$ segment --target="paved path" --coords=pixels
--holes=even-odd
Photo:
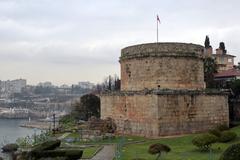
[[[105,145],[103,149],[94,156],[91,160],[113,160],[113,159],[115,155],[115,146],[113,145]]]

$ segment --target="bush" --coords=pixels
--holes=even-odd
[[[231,141],[237,137],[237,134],[235,132],[229,131],[223,131],[221,134],[220,139],[219,137],[219,142],[227,142]]]
[[[234,144],[232,145],[226,149],[223,153],[220,158],[220,160],[239,160],[240,158],[240,144]]]
[[[214,135],[207,133],[208,134],[204,134],[196,136],[192,141],[193,145],[197,146],[199,148],[203,151],[205,151],[209,150],[212,144],[217,142],[218,140],[218,138]]]
[[[104,120],[101,130],[101,131],[105,133],[115,133],[116,129],[117,131],[117,126],[115,122],[112,118],[108,117]]]
[[[171,151],[170,147],[166,145],[157,143],[158,144],[154,144],[150,145],[148,152],[151,154],[158,154],[157,159],[159,159],[161,155],[162,152],[166,152],[166,153]]]
[[[216,129],[218,129],[220,131],[224,131],[229,130],[229,127],[226,125],[219,125],[219,127],[218,125]]]
[[[14,143],[9,143],[11,144],[7,144],[2,147],[2,151],[5,152],[12,152],[16,151],[19,147],[18,145]]]
[[[42,152],[40,151],[49,150],[53,150],[60,146],[61,144],[61,140],[57,140],[59,139],[55,140],[50,140],[37,145],[33,147],[32,151],[34,152],[37,151]]]
[[[76,121],[76,120],[73,115],[69,114],[68,115],[64,115],[64,116],[60,118],[59,122],[60,124],[64,124],[75,123]]]
[[[209,130],[208,133],[216,136],[216,137],[220,137],[221,135],[221,131],[218,129],[211,129],[213,130]]]
[[[85,94],[87,95],[83,95],[80,99],[80,101],[76,101],[73,105],[72,115],[74,115],[76,119],[81,120],[87,121],[90,117],[94,116],[98,118],[100,118],[100,98],[93,94]]]
[[[45,132],[41,131],[41,133],[39,135],[35,134],[31,136],[21,137],[16,140],[17,144],[22,148],[26,148],[29,147],[42,143],[46,141],[50,138],[50,134],[49,132]]]
[[[60,159],[68,160],[77,160],[81,158],[83,153],[83,151],[79,149],[66,149],[62,148],[62,149],[53,150],[37,151],[31,151],[22,156],[23,158],[21,159],[30,160],[40,160],[40,159],[44,160],[49,159],[59,159],[61,157]]]

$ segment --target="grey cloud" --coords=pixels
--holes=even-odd
[[[224,0],[204,0],[200,1],[184,0],[180,1],[174,0],[152,0],[148,1],[144,0],[103,0],[99,1],[95,0],[42,0],[38,1],[34,0],[0,0],[0,63],[6,62],[4,66],[22,62],[26,68],[31,66],[33,81],[37,81],[34,75],[41,69],[39,65],[32,67],[32,63],[44,65],[49,68],[49,74],[45,75],[54,81],[59,81],[53,78],[50,73],[60,74],[61,70],[74,69],[74,67],[81,67],[92,66],[91,71],[95,68],[101,68],[98,73],[98,77],[90,76],[82,73],[74,79],[76,80],[80,77],[89,76],[91,80],[98,81],[101,76],[107,75],[107,73],[119,72],[117,68],[121,48],[137,43],[152,42],[156,41],[156,14],[159,14],[162,23],[159,25],[159,39],[162,41],[178,41],[202,44],[207,33],[210,37],[211,42],[215,49],[220,41],[225,41],[227,49],[238,56],[240,48],[238,44],[240,40],[240,22],[236,21],[240,18],[238,7],[240,4],[239,0],[232,0],[229,3]],[[3,75],[9,76],[4,69]],[[15,72],[19,72],[17,67]],[[71,77],[74,78],[73,71]],[[14,68],[11,73],[14,74]],[[73,81],[66,79],[66,81]],[[114,66],[113,68],[108,66]]]

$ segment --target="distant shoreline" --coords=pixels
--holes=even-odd
[[[51,128],[53,124],[52,122],[48,122],[36,121],[30,121],[32,122],[28,122],[21,124],[20,123],[20,127],[29,128],[34,128],[43,130],[47,130]]]
[[[27,121],[23,123],[19,125],[19,127],[28,128],[32,128],[32,129],[34,128],[42,130],[48,130],[53,127],[53,122],[51,121],[45,121],[42,119],[35,119],[30,121],[30,123],[28,120],[30,119],[26,118],[20,118],[16,117],[10,118],[4,117],[0,117],[0,120],[25,120]],[[57,127],[57,124],[56,125]]]
[[[7,117],[0,117],[0,119],[9,120],[13,119],[14,120],[18,120],[16,119],[23,120],[28,120],[28,118],[22,117],[24,118],[14,117],[9,118]]]

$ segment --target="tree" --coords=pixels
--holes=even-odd
[[[239,61],[237,66],[234,67],[239,70],[240,70],[240,63]]]
[[[161,155],[161,153],[166,152],[166,153],[171,151],[171,148],[166,145],[158,143],[156,144],[154,144],[150,145],[149,149],[148,150],[149,153],[154,155],[157,154],[156,160],[160,160],[159,159]]]
[[[224,42],[220,42],[219,46],[219,50],[220,48],[223,52],[224,53],[228,52],[227,51],[225,47],[225,46]]]
[[[108,78],[108,85],[107,89],[110,90],[112,90],[112,87],[113,83],[111,75],[109,75]]]
[[[115,75],[114,78],[114,89],[115,91],[120,90],[121,86],[121,81],[117,75]]]
[[[218,137],[215,136],[215,135],[207,133],[199,135],[198,135],[192,139],[192,144],[199,148],[202,151],[209,151],[209,148],[210,150],[212,144],[216,143],[218,141]]]
[[[103,88],[102,86],[103,90],[113,91],[120,90],[120,80],[118,76],[116,75],[112,76],[110,75],[106,78],[105,78],[102,84]]]
[[[208,36],[206,36],[204,44],[205,44],[205,48],[210,48],[211,46],[210,45],[210,41]]]
[[[100,117],[100,101],[99,97],[96,96],[92,94],[86,94],[80,98],[80,101],[74,103],[73,108],[72,114],[78,119],[84,120],[87,121],[90,117],[94,116],[98,118]]]
[[[215,61],[216,60],[210,57],[208,57],[204,59],[204,80],[206,83],[206,87],[209,88],[214,88],[215,86],[214,78],[214,74],[218,73],[217,72],[217,65]]]
[[[238,79],[233,81],[232,81],[230,85],[230,87],[234,94],[234,97],[238,97],[240,94],[240,80]]]
[[[228,147],[222,154],[220,158],[220,160],[236,160],[240,159],[240,144],[238,143],[236,144],[234,144]]]

